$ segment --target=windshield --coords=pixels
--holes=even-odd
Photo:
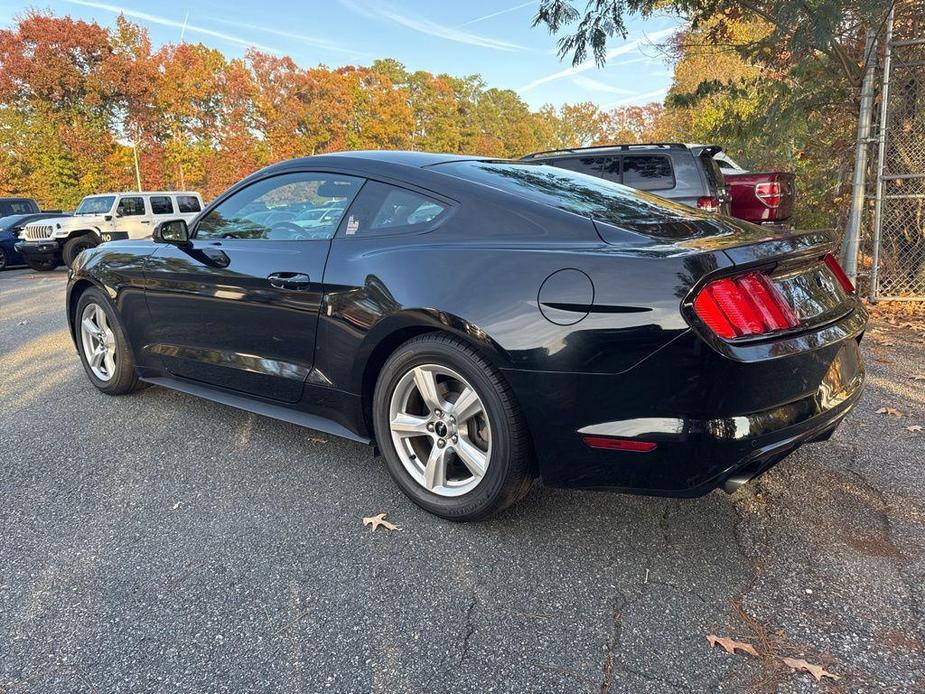
[[[646,223],[703,219],[706,215],[689,207],[600,178],[552,166],[523,162],[462,161],[439,164],[432,168],[467,180],[484,184],[538,202],[577,214],[619,226],[642,222]]]
[[[76,210],[74,215],[99,214],[105,214],[109,213],[115,200],[115,196],[92,196],[83,199]]]

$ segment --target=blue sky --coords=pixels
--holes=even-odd
[[[465,2],[426,2],[422,0],[302,0],[264,0],[259,3],[233,3],[205,0],[193,3],[175,0],[58,0],[36,5],[0,1],[0,24],[8,26],[30,6],[112,25],[120,10],[135,22],[146,26],[155,45],[185,39],[215,47],[230,57],[241,56],[250,45],[268,52],[290,55],[300,66],[366,64],[377,58],[394,57],[409,68],[460,76],[479,72],[489,86],[515,89],[531,107],[590,100],[604,107],[660,101],[671,82],[671,70],[654,44],[665,39],[680,23],[676,17],[630,18],[628,39],[612,39],[607,67],[600,69],[590,62],[573,69],[569,60],[560,61],[555,52],[555,39],[543,28],[530,28],[539,0],[469,0]]]

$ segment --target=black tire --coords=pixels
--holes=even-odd
[[[34,271],[43,272],[54,270],[59,264],[56,259],[48,258],[35,258],[26,257],[25,260],[26,265]]]
[[[533,482],[532,452],[527,428],[523,416],[510,388],[500,373],[473,348],[460,340],[448,335],[430,334],[415,338],[401,345],[388,359],[379,374],[373,400],[373,418],[377,441],[391,475],[405,494],[423,509],[449,520],[466,521],[482,519],[507,507],[527,494]],[[427,489],[416,481],[405,468],[392,440],[389,418],[391,396],[402,378],[411,368],[425,364],[433,364],[453,370],[466,379],[482,400],[491,430],[491,453],[485,475],[471,491],[456,497],[441,496]]]
[[[62,250],[62,259],[65,266],[71,267],[74,261],[81,252],[85,250],[99,245],[95,238],[89,234],[84,235],[71,238],[66,241]]]
[[[6,269],[8,262],[8,257],[4,249],[0,248],[0,271]]]
[[[138,390],[142,385],[138,378],[133,355],[115,311],[103,293],[95,288],[89,288],[79,298],[74,318],[75,330],[77,337],[78,350],[86,373],[92,384],[99,390],[109,395],[124,395]],[[106,314],[107,322],[115,340],[116,356],[113,377],[108,380],[99,379],[91,368],[81,335],[81,319],[89,304],[95,304]]]

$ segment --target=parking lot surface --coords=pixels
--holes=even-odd
[[[487,522],[455,525],[426,514],[404,498],[367,447],[156,387],[116,399],[98,393],[86,379],[68,334],[63,309],[65,273],[0,272],[0,692],[592,692],[925,690],[925,432],[912,431],[925,417],[925,353],[920,331],[874,323],[865,341],[869,385],[859,406],[830,441],[805,447],[732,497],[719,491],[691,501],[536,488],[524,502]],[[781,657],[803,658],[840,677],[820,681],[784,666]],[[759,657],[709,647],[709,633],[754,644]],[[402,530],[371,532],[361,518],[383,512]]]

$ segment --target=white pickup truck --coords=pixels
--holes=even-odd
[[[20,240],[15,247],[33,270],[52,270],[63,262],[68,267],[82,251],[109,240],[146,238],[151,235],[153,229],[159,222],[170,219],[183,219],[189,224],[203,208],[202,197],[197,192],[120,192],[87,196],[80,202],[72,217],[41,220],[26,225],[20,233]]]

